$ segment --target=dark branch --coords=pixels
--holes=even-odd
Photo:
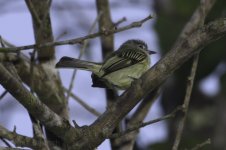
[[[70,93],[70,96],[81,105],[88,111],[96,116],[100,116],[101,114],[101,113],[97,111],[86,103],[80,98],[72,93]],[[67,92],[69,91],[65,88],[63,89]]]
[[[209,139],[208,139],[202,143],[198,144],[194,147],[190,150],[198,150],[207,145],[211,144],[211,140]]]
[[[116,133],[111,135],[110,138],[116,138],[121,136],[125,136],[124,135],[136,130],[137,130],[148,125],[149,125],[165,120],[170,119],[174,117],[175,117],[175,116],[177,112],[182,110],[182,106],[178,106],[180,107],[177,107],[174,111],[169,114],[159,118],[149,121],[138,124],[133,126],[134,127],[129,128],[125,131],[120,133]]]
[[[13,142],[16,146],[24,147],[37,148],[35,149],[40,148],[41,145],[43,144],[42,141],[39,141],[35,139],[25,136],[17,134],[16,132],[12,132],[8,130],[2,126],[0,124],[0,137],[8,140]]]
[[[177,130],[176,136],[173,146],[172,150],[177,150],[179,146],[179,144],[181,140],[184,127],[187,116],[190,100],[191,95],[193,87],[195,76],[198,64],[199,56],[200,55],[196,55],[193,61],[193,62],[190,75],[188,78],[187,89],[186,87],[186,92],[184,100],[183,109],[184,113],[182,118],[180,119],[179,124]]]
[[[65,133],[65,128],[70,129],[71,127],[69,123],[61,118],[35,97],[14,77],[8,72],[2,64],[0,64],[0,84],[13,96],[28,110],[31,115],[35,117],[43,123],[46,127],[51,129],[51,131],[57,135],[62,138],[64,138],[63,136]]]

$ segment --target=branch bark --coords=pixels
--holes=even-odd
[[[20,81],[19,81],[9,73],[7,69],[1,64],[0,65],[0,84],[13,96],[28,110],[30,114],[36,118],[56,135],[64,140],[66,132],[64,131],[69,131],[71,127],[68,121],[63,119],[56,114],[44,104],[30,93],[21,83]]]
[[[142,124],[143,121],[150,109],[155,100],[159,94],[159,90],[157,87],[157,89],[152,92],[151,92],[142,100],[141,104],[140,104],[135,112],[128,121],[126,125],[125,133],[129,132],[129,133],[117,139],[116,140],[116,144],[119,150],[132,150],[134,149],[134,145],[137,135],[139,132],[138,124]],[[135,129],[131,131],[131,129]],[[113,134],[114,136],[114,133]]]
[[[45,146],[44,141],[40,141],[26,136],[20,135],[15,132],[12,132],[0,125],[0,137],[3,138],[4,138],[13,142],[16,146],[23,147],[30,147],[36,149],[37,149],[41,148]]]

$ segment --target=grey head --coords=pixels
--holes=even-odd
[[[122,48],[123,50],[123,47],[128,47],[126,48],[130,47],[134,49],[146,51],[151,55],[151,54],[155,54],[157,52],[148,50],[148,46],[147,45],[144,41],[137,39],[131,39],[133,40],[129,40],[123,43],[120,47],[120,50]]]

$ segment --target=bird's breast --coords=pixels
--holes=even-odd
[[[144,60],[144,61],[133,65],[119,70],[111,73],[103,77],[108,81],[108,82],[114,86],[115,86],[120,89],[126,89],[130,87],[132,82],[136,79],[140,78],[141,75],[149,69],[150,65],[149,61],[148,59]]]

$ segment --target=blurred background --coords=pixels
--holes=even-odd
[[[181,148],[190,148],[210,138],[214,144],[203,147],[203,149],[217,149],[221,150],[226,149],[226,41],[226,37],[204,48],[200,55],[200,59],[194,86],[188,115],[181,143]],[[126,21],[118,26],[123,26],[144,18],[150,14],[155,17],[140,28],[129,30],[115,34],[115,47],[116,49],[125,41],[132,38],[144,40],[150,49],[159,52],[151,57],[153,65],[155,63],[170,50],[182,29],[196,8],[199,4],[199,0],[126,0],[122,1],[114,0],[109,0],[110,4],[111,14],[114,23],[126,16]],[[97,16],[96,3],[92,0],[53,0],[51,7],[51,18],[55,41],[71,39],[87,35],[90,28]],[[32,22],[30,14],[23,0],[0,0],[0,35],[9,42],[17,46],[28,45],[34,43],[34,39]],[[190,71],[191,62],[187,62],[164,83],[162,87],[160,96],[154,103],[145,120],[149,120],[160,117],[170,112],[183,103],[185,93],[186,81]],[[156,123],[141,129],[136,142],[136,149],[147,149],[156,150],[169,149],[172,145],[177,127],[178,118]],[[9,94],[0,99],[0,124],[12,131],[15,125],[17,132],[24,135],[32,136],[32,130],[30,120],[26,110]],[[85,71],[78,71],[74,83],[73,93],[100,112],[104,112],[106,108],[105,92],[104,89],[90,87],[92,83],[90,73]],[[89,125],[97,118],[87,111],[74,100],[70,98],[69,105],[71,120],[75,120],[80,125]],[[100,62],[102,61],[100,42],[100,38],[90,39],[82,59],[91,61]],[[58,60],[63,56],[69,56],[77,58],[79,55],[80,45],[65,45],[56,47],[56,60]],[[221,17],[226,17],[226,0],[218,0],[205,21],[208,22]],[[67,69],[59,70],[64,87],[69,87],[71,77],[73,70]],[[109,141],[107,140],[98,147],[99,150],[110,150]],[[4,92],[4,88],[0,87],[0,93]],[[97,25],[95,31],[99,31]],[[0,140],[0,145],[3,145]]]

